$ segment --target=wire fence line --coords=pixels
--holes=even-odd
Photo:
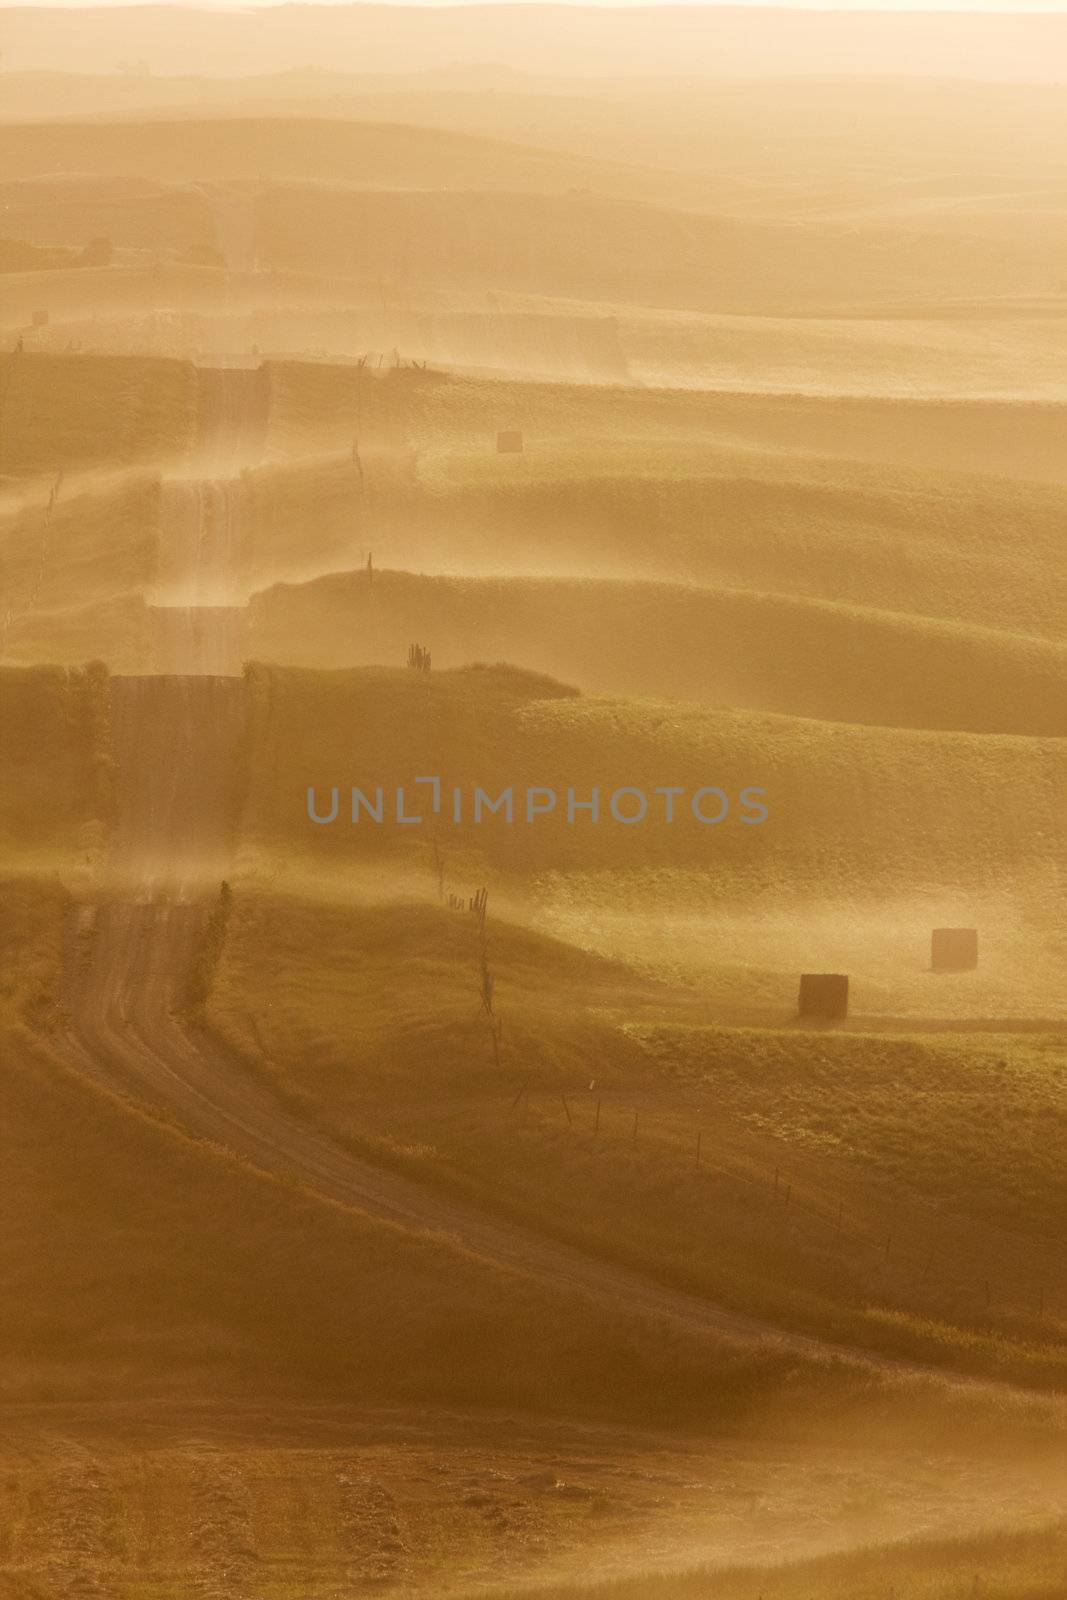
[[[953,1270],[960,1246],[952,1236],[953,1223],[961,1233],[968,1222],[921,1195],[909,1194],[907,1206],[925,1213],[930,1234],[940,1234],[940,1241],[915,1248],[908,1243],[908,1221],[897,1211],[882,1224],[865,1228],[854,1220],[857,1209],[874,1214],[895,1203],[889,1195],[867,1195],[859,1205],[813,1200],[792,1174],[786,1157],[758,1172],[725,1160],[719,1148],[712,1157],[708,1126],[690,1118],[689,1157],[679,1137],[683,1115],[665,1116],[658,1105],[601,1089],[577,1090],[537,1082],[537,1074],[528,1074],[506,1101],[509,1112],[519,1117],[526,1108],[536,1109],[548,1121],[556,1117],[572,1134],[587,1136],[590,1150],[599,1142],[624,1156],[645,1141],[669,1145],[694,1172],[737,1186],[762,1208],[751,1215],[770,1218],[786,1238],[806,1230],[816,1248],[868,1255],[867,1265],[852,1260],[851,1267],[866,1275],[865,1289],[886,1282],[891,1272],[921,1284],[933,1278],[941,1288],[988,1312],[1019,1316],[1048,1325],[1050,1334],[1062,1315],[1062,1259],[1050,1242],[1014,1234],[1020,1245],[1040,1260],[1040,1268],[1009,1277],[1000,1265],[977,1272],[972,1268]],[[974,1250],[973,1230],[965,1248]]]

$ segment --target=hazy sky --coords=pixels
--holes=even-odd
[[[784,6],[794,9],[853,11],[875,10],[885,13],[912,11],[956,11],[993,12],[1013,14],[1067,12],[1067,0],[827,0],[821,4],[816,0],[723,0],[728,4],[738,6]],[[161,3],[193,4],[200,10],[248,10],[260,5],[292,3],[292,0],[244,0],[239,5],[227,0],[161,0]],[[30,7],[84,5],[122,5],[152,3],[152,0],[14,0],[18,5]],[[703,4],[708,0],[577,0],[582,4],[618,5]],[[516,0],[410,0],[414,4],[445,5],[460,3],[487,4],[509,4]],[[568,0],[520,0],[525,4],[561,4]],[[314,4],[349,4],[352,0],[307,0]],[[405,5],[409,0],[374,0],[375,4]]]

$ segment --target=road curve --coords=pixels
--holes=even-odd
[[[321,1198],[483,1259],[500,1269],[542,1279],[561,1289],[724,1338],[772,1344],[809,1359],[833,1358],[886,1371],[949,1375],[776,1328],[497,1217],[353,1154],[288,1111],[268,1087],[182,1016],[189,970],[228,859],[239,807],[238,754],[244,743],[246,704],[243,678],[206,672],[206,655],[226,654],[223,644],[206,653],[198,639],[195,606],[185,606],[170,632],[167,675],[111,679],[111,739],[116,775],[117,813],[99,902],[72,918],[64,983],[65,1024],[57,1042],[70,1066],[111,1090],[166,1113],[189,1134],[227,1148],[266,1173],[291,1179]],[[239,371],[203,375],[201,458],[217,473],[260,442],[263,391],[259,373]],[[229,518],[207,514],[220,495],[217,480],[209,493],[201,485],[177,495],[186,509],[175,530],[180,548],[168,553],[167,577],[174,588],[226,579]],[[230,621],[213,618],[228,640]]]
[[[64,998],[67,1023],[58,1040],[69,1065],[111,1090],[164,1112],[191,1135],[229,1149],[266,1173],[292,1179],[317,1196],[483,1259],[499,1268],[538,1278],[571,1292],[745,1343],[769,1342],[811,1359],[838,1359],[900,1372],[922,1369],[777,1328],[487,1213],[350,1152],[285,1108],[269,1088],[182,1015],[189,969],[226,864],[229,833],[238,805],[234,769],[244,725],[246,690],[238,678],[161,676],[112,679],[112,723],[119,801],[108,873],[109,889],[90,916],[72,923]]]

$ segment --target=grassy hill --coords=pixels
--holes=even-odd
[[[329,181],[241,180],[215,187],[203,172],[195,183],[143,177],[64,174],[21,178],[0,183],[5,235],[34,244],[81,246],[98,235],[123,248],[176,254],[217,249],[236,265],[337,274],[389,285],[394,298],[442,288],[477,295],[505,291],[662,308],[773,315],[849,312],[886,305],[920,307],[940,301],[1048,296],[1059,292],[1051,261],[1064,243],[1057,214],[1050,213],[1042,229],[986,225],[980,252],[966,232],[871,220],[807,218],[785,222],[669,208],[561,183],[545,194],[494,181],[491,172],[477,184],[361,189]],[[231,254],[237,227],[241,232],[243,255]],[[176,126],[175,147],[185,148],[185,126]]]
[[[0,992],[4,1061],[0,1082],[5,1138],[0,1254],[11,1291],[0,1319],[7,1398],[35,1399],[147,1394],[189,1397],[270,1388],[274,1393],[490,1404],[593,1406],[618,1416],[618,1384],[605,1353],[614,1347],[627,1373],[630,1414],[664,1415],[674,1405],[689,1413],[702,1387],[721,1412],[726,1393],[706,1381],[718,1358],[707,1341],[674,1343],[611,1310],[610,1323],[561,1296],[510,1281],[504,1293],[493,1272],[432,1240],[401,1237],[305,1197],[144,1118],[70,1075],[48,1052],[63,918],[69,902],[54,873],[73,883],[84,852],[97,849],[108,804],[107,731],[99,672],[0,672],[0,756],[9,775],[0,803],[6,872],[0,920],[4,977]],[[531,1319],[541,1328],[538,1358],[516,1365],[511,1353]],[[752,1399],[745,1378],[733,1397],[742,1410]],[[455,1341],[455,1357],[440,1365],[442,1342]],[[424,1316],[429,1300],[437,1305],[432,1329]],[[723,1375],[737,1358],[722,1350]],[[587,1345],[578,1322],[590,1314]],[[30,1035],[24,1017],[45,1031]]]
[[[257,250],[262,260],[280,268],[352,273],[384,279],[404,293],[428,284],[555,295],[649,306],[776,313],[897,301],[1053,292],[1056,280],[1048,268],[1048,241],[1015,234],[988,240],[979,254],[965,237],[831,223],[777,224],[728,216],[708,217],[586,194],[551,196],[452,190],[422,193],[355,192],[337,187],[274,184],[255,200]]]
[[[815,1593],[823,1600],[854,1600],[855,1596],[888,1592],[908,1600],[968,1600],[975,1594],[990,1593],[998,1600],[1055,1600],[1067,1551],[1067,1531],[1061,1521],[1045,1526],[950,1540],[918,1539],[798,1562],[748,1568],[716,1568],[630,1578],[590,1586],[548,1585],[538,1591],[543,1600],[676,1600],[807,1600]],[[520,1600],[522,1589],[490,1590],[486,1600]]]
[[[846,483],[862,466],[947,475],[976,474],[1062,486],[1063,405],[1051,403],[775,395],[473,379],[400,368],[268,359],[262,366],[270,409],[265,447],[267,456],[349,455],[360,413],[365,445],[417,451],[426,481],[524,482],[544,471],[549,479],[705,475],[725,458],[756,455],[772,478],[799,469],[838,472]],[[196,370],[189,362],[127,356],[31,354],[0,356],[0,404],[5,425],[0,450],[0,472],[23,473],[100,461],[112,466],[150,456],[158,464],[190,450],[195,439]],[[506,427],[524,431],[526,454],[502,464],[495,455],[496,432]],[[49,396],[57,417],[51,436],[43,430]]]
[[[31,610],[97,603],[148,587],[156,574],[159,484],[155,478],[117,476],[111,482],[64,480],[50,507],[51,484],[0,516],[0,606],[20,620]]]
[[[1067,504],[1059,486],[862,465],[808,456],[761,453],[717,444],[700,455],[691,449],[589,451],[582,473],[567,446],[544,443],[524,466],[494,455],[431,453],[419,461],[417,490],[373,507],[367,534],[382,565],[425,573],[666,579],[710,587],[751,589],[970,623],[1056,639],[1067,633],[1067,594],[1059,545]]]
[[[893,304],[838,318],[698,316],[694,314],[623,312],[619,337],[633,379],[654,386],[681,386],[807,394],[892,395],[900,398],[1063,399],[1063,319],[1058,298],[1053,294],[1046,300],[961,304],[953,299],[940,305]]]
[[[195,246],[202,250],[214,246],[214,224],[208,196],[192,187],[127,176],[99,176],[76,167],[73,172],[50,173],[46,176],[22,176],[0,182],[0,202],[4,206],[5,233],[15,239],[40,244],[84,247],[93,237],[107,237],[116,246],[151,252],[184,252]]]
[[[576,188],[643,199],[694,199],[699,192],[698,180],[638,166],[625,167],[585,154],[551,154],[530,145],[386,122],[250,117],[216,120],[184,117],[173,121],[116,122],[47,122],[0,125],[0,183],[44,174],[92,172],[96,177],[138,178],[169,184],[245,180],[335,184],[379,190],[483,189],[555,194]]]
[[[388,891],[433,895],[437,876],[427,788],[414,789],[414,777],[435,774],[465,790],[461,823],[437,827],[447,890],[465,895],[487,881],[510,915],[656,972],[697,981],[723,1015],[788,1025],[795,1014],[797,973],[804,970],[851,971],[856,1013],[921,1018],[1049,1017],[1059,1014],[1062,900],[1057,863],[1062,860],[1062,742],[858,727],[658,703],[578,698],[520,674],[484,670],[423,676],[403,671],[308,672],[271,668],[252,671],[257,717],[243,836],[245,867],[314,902]],[[928,972],[931,927],[981,925],[984,955],[979,971],[942,982]],[[680,805],[669,826],[655,785],[721,786],[732,807],[721,826],[702,826]],[[649,819],[637,828],[611,822],[607,805],[614,788],[629,785],[649,795]],[[380,783],[390,800],[381,824],[347,822],[348,787],[372,791]],[[493,797],[512,786],[519,820],[472,815],[474,785]],[[528,784],[556,789],[556,810],[523,824],[523,794]],[[599,788],[602,822],[566,821],[567,789],[587,800],[594,785]],[[746,827],[738,797],[746,785],[766,787],[767,823]],[[307,786],[314,785],[319,814],[329,814],[331,786],[339,787],[338,823],[318,828],[307,819]],[[397,785],[428,820],[411,828],[390,822]]]
[[[511,140],[579,158],[596,149],[604,160],[699,172],[729,199],[729,209],[821,209],[855,196],[869,209],[873,192],[889,199],[908,186],[928,198],[949,197],[972,188],[981,173],[987,194],[1010,197],[1038,179],[1062,174],[1065,124],[1061,95],[1055,86],[972,80],[878,75],[860,82],[822,70],[814,80],[795,75],[719,81],[555,78],[457,63],[432,73],[375,74],[340,70],[335,62],[327,69],[181,79],[158,70],[149,75],[9,71],[4,78],[5,115],[24,122],[118,116],[143,124],[145,116],[343,118]],[[931,175],[931,152],[937,152],[937,177]]]
[[[0,473],[18,476],[66,471],[103,463],[112,468],[148,461],[154,463],[188,453],[195,439],[197,395],[196,369],[190,364],[141,358],[118,360],[91,356],[51,356],[25,353],[0,356]]]
[[[634,1417],[748,1406],[754,1398],[740,1367],[733,1399],[710,1380],[720,1357],[723,1376],[737,1358],[706,1340],[668,1337],[612,1307],[611,1316],[489,1268],[437,1240],[405,1234],[320,1203],[143,1117],[58,1070],[39,1044],[8,1031],[1,1087],[7,1142],[0,1252],[11,1291],[0,1319],[8,1400],[155,1396],[188,1402],[270,1392],[276,1399],[564,1407]],[[515,1361],[531,1325],[539,1328],[538,1351]],[[769,1381],[776,1358],[748,1369]],[[624,1397],[617,1371],[628,1373]]]
[[[0,667],[0,764],[5,774],[0,800],[0,1017],[26,1015],[41,1024],[53,1017],[65,919],[72,891],[85,890],[91,879],[103,844],[112,798],[104,676],[96,669],[77,671],[53,667],[24,670]]]
[[[1058,445],[1065,408],[1059,404],[827,395],[770,394],[611,387],[585,390],[576,386],[525,384],[454,379],[411,388],[410,427],[417,448],[485,463],[482,470],[501,470],[491,459],[497,428],[511,427],[526,430],[526,457],[515,463],[515,477],[526,474],[547,447],[557,475],[568,451],[572,475],[602,477],[616,458],[630,455],[654,473],[649,452],[666,447],[698,459],[717,449],[757,451],[775,463],[814,455],[832,461],[899,466],[947,475],[970,473],[1063,484],[1064,472]],[[296,367],[292,380],[309,382]],[[471,470],[457,461],[455,472]]]
[[[180,307],[187,317],[234,310],[223,267],[150,261],[125,255],[106,267],[85,267],[5,274],[4,298],[0,318],[9,349],[21,330],[26,348],[61,354],[72,340],[101,354],[115,341],[118,353],[172,355],[163,343],[174,309]],[[151,328],[158,347],[143,346],[122,352],[121,338],[134,336],[140,323]],[[49,311],[50,322],[45,328],[32,329],[32,315],[37,308]],[[196,349],[194,340],[182,343],[182,353]],[[254,298],[251,288],[245,289],[250,302]]]
[[[546,468],[552,479],[698,475],[723,456],[751,453],[771,476],[787,473],[799,457],[804,472],[813,456],[838,466],[846,481],[858,466],[900,468],[950,477],[972,474],[1063,485],[1061,438],[1064,408],[1059,404],[760,394],[482,380],[385,368],[380,389],[354,365],[282,361],[269,363],[272,407],[269,447],[276,454],[309,455],[350,450],[358,401],[380,409],[400,441],[419,454],[420,475],[457,481],[524,482]],[[525,454],[502,464],[496,457],[496,432],[507,427],[524,431]]]
[[[491,793],[538,783],[557,789],[559,809],[524,828],[490,816],[449,827],[449,835],[503,871],[665,865],[702,867],[713,849],[716,869],[768,870],[754,863],[778,862],[793,886],[903,888],[932,880],[977,885],[995,863],[1014,876],[1033,873],[1062,843],[1057,820],[1065,750],[1059,741],[859,727],[647,701],[585,699],[524,674],[492,669],[422,674],[382,669],[324,672],[255,667],[250,675],[257,715],[248,816],[250,837],[271,848],[307,851],[325,861],[419,849],[387,825],[313,827],[306,818],[307,785],[412,784],[418,770]],[[672,784],[694,789],[715,782],[733,797],[733,811],[714,838],[680,806],[672,825],[651,814],[637,847],[626,828],[567,824],[562,797],[569,786],[584,798],[595,783],[606,798],[615,786]],[[737,795],[747,783],[763,786],[774,818],[758,828],[737,822]]]
[[[302,586],[280,586],[252,598],[250,654],[261,659],[310,666],[362,665],[403,660],[411,639],[425,644],[445,669],[475,660],[508,660],[536,672],[556,676],[594,692],[700,700],[709,704],[861,724],[1054,736],[1067,732],[1067,649],[1059,643],[956,624],[784,596],[657,584],[551,579],[467,579],[361,572],[324,577]]]
[[[72,343],[100,352],[159,355],[260,350],[296,358],[329,350],[335,359],[392,354],[469,374],[561,383],[633,384],[753,393],[840,394],[907,399],[1063,400],[1065,326],[1056,300],[871,307],[869,314],[832,317],[728,315],[654,311],[605,301],[450,288],[392,287],[390,304],[368,280],[301,273],[225,274],[219,265],[185,266],[176,260],[148,268],[129,250],[110,268],[9,273],[1,319],[34,349],[59,353]],[[51,313],[48,326],[31,328],[32,313],[41,308]]]
[[[273,362],[268,368],[268,446],[279,458],[243,472],[228,491],[233,585],[245,591],[361,565],[371,550],[378,565],[442,575],[544,576],[527,597],[544,621],[541,639],[529,639],[533,618],[478,617],[478,584],[429,586],[406,578],[377,591],[381,605],[360,644],[364,660],[388,660],[406,652],[406,628],[438,636],[440,662],[533,649],[551,669],[596,687],[691,693],[714,653],[715,639],[701,639],[688,663],[656,662],[644,678],[645,658],[591,661],[581,640],[560,642],[550,597],[554,593],[565,617],[573,606],[625,607],[626,581],[663,580],[733,593],[689,597],[684,605],[718,607],[722,655],[739,629],[759,639],[759,605],[802,643],[806,631],[842,641],[849,630],[909,656],[916,626],[924,630],[924,664],[909,663],[899,684],[877,686],[886,716],[967,715],[979,727],[1003,712],[978,684],[962,685],[951,708],[915,676],[969,648],[994,661],[1037,661],[1063,633],[1067,606],[1059,550],[1064,493],[1056,486],[849,463],[663,438],[650,433],[655,411],[637,415],[630,447],[539,441],[520,461],[496,455],[488,431],[482,444],[397,455],[395,443],[418,436],[441,402],[432,383],[424,399],[403,372],[381,384],[350,369]],[[53,477],[0,512],[0,584],[16,612],[9,639],[36,629],[26,609],[29,595],[44,610],[144,592],[151,588],[161,540],[158,479],[105,473],[64,476],[51,518],[46,514]],[[327,587],[263,600],[270,621],[261,654],[333,664],[354,660],[348,610],[359,598],[338,579]],[[104,452],[107,433],[88,433],[96,400],[137,380],[135,362],[87,363],[85,454]],[[318,640],[288,641],[286,616],[313,607],[335,622]],[[825,691],[830,715],[868,717],[860,681]],[[996,632],[946,634],[926,625],[936,618]],[[679,396],[678,426],[691,425],[698,401]],[[615,587],[582,593],[579,579],[612,578]],[[790,707],[815,710],[798,685],[789,684]],[[362,474],[350,455],[357,424],[363,439]],[[684,604],[665,589],[649,597],[657,607]],[[764,694],[761,661],[744,687]],[[112,656],[109,634],[83,653]],[[789,601],[834,601],[834,610],[791,605]],[[45,630],[39,660],[78,658],[50,653]]]
[[[954,308],[929,306],[909,317],[884,307],[868,316],[830,318],[702,315],[689,312],[654,312],[602,302],[493,292],[488,296],[457,290],[406,291],[394,305],[373,304],[374,289],[364,282],[290,273],[259,282],[253,274],[227,279],[218,267],[141,269],[125,261],[104,273],[90,269],[12,274],[3,319],[38,350],[62,351],[73,341],[100,352],[158,354],[260,350],[295,358],[329,350],[335,359],[402,352],[405,358],[475,375],[578,384],[626,383],[758,393],[845,394],[907,398],[1063,400],[1065,326],[1054,305],[1031,309],[1023,304]],[[52,314],[48,327],[28,329],[33,310],[44,307]]]
[[[55,664],[76,668],[89,660],[102,660],[115,673],[136,673],[157,670],[152,616],[140,595],[129,595],[85,606],[74,605],[50,611],[31,608],[13,617],[4,637],[4,661],[14,666],[34,667]]]
[[[27,874],[62,874],[73,887],[83,852],[96,850],[111,799],[104,680],[100,672],[0,672],[0,756],[14,777],[0,802],[6,857],[24,876],[6,881],[3,899],[4,981],[0,1002],[5,1066],[0,1087],[7,1136],[0,1248],[10,1293],[0,1320],[8,1398],[39,1399],[161,1393],[183,1398],[258,1390],[333,1398],[552,1407],[622,1418],[743,1414],[766,1383],[793,1382],[797,1366],[774,1353],[748,1356],[685,1333],[676,1337],[612,1307],[610,1317],[564,1292],[507,1280],[436,1239],[399,1236],[265,1178],[90,1088],[50,1056],[49,1036],[66,894],[58,886],[26,893]],[[602,972],[616,985],[615,969],[563,948],[544,973],[548,989]],[[537,1357],[515,1362],[522,1329],[539,1326]],[[547,947],[526,935],[527,964],[535,971]],[[827,1376],[813,1369],[808,1397],[813,1405]],[[455,1356],[443,1365],[438,1356],[454,1340]],[[627,1372],[626,1399],[620,1399],[619,1370]]]
[[[107,815],[107,757],[106,676],[96,668],[80,671],[43,667],[26,670],[0,668],[0,755],[7,776],[0,799],[0,836],[8,864],[24,858],[59,861],[66,852],[75,852],[86,834]]]
[[[1052,1138],[1035,1141],[1034,1131],[1062,1120],[1062,1041],[1043,1036],[952,1040],[735,1032],[695,1024],[701,997],[640,984],[624,969],[489,916],[487,956],[502,1034],[496,1051],[480,1001],[478,926],[468,911],[295,899],[281,891],[239,889],[207,1013],[215,1029],[298,1108],[363,1151],[562,1237],[742,1310],[818,1335],[1037,1383],[1060,1381],[1062,1323],[1054,1253],[1066,1202]],[[983,1134],[994,1103],[1016,1135],[991,1147]]]
[[[666,992],[600,960],[595,884],[619,913],[631,871],[646,884],[630,915],[664,919],[673,961],[689,936],[684,899],[704,883],[706,921],[750,978],[767,946],[739,927],[738,910],[792,923],[793,980],[779,990],[783,1025],[808,926],[820,907],[852,944],[862,1011],[869,929],[858,924],[857,906],[888,935],[893,903],[924,886],[930,896],[1003,895],[1002,916],[1029,924],[1027,956],[1006,959],[994,936],[985,962],[1035,1015],[1054,990],[1054,929],[1062,913],[1047,863],[1059,860],[1060,743],[846,727],[584,699],[510,671],[314,673],[255,668],[249,677],[255,708],[236,906],[208,1010],[214,1027],[304,1110],[376,1154],[558,1230],[795,1325],[994,1370],[1001,1361],[1045,1364],[1033,1319],[1065,1204],[1053,1157],[1060,1043],[1038,1035],[933,1038],[722,1031],[722,988]],[[414,776],[434,772],[496,795],[508,784],[565,787],[720,784],[731,796],[758,771],[773,811],[765,830],[725,824],[714,840],[690,818],[646,829],[569,825],[559,812],[536,823],[437,824],[415,798]],[[495,1007],[504,1024],[499,1067],[481,1006],[477,925],[467,912],[377,903],[401,893],[432,900],[439,860],[444,891],[464,896],[484,880],[505,917],[545,926],[536,883],[561,900],[571,883],[575,951],[491,914],[488,946]],[[406,784],[421,827],[309,823],[307,784],[325,805],[329,786]],[[936,989],[916,944],[898,947],[896,972],[937,991],[927,1006],[975,1005],[974,987]],[[992,1148],[982,1135],[992,1101],[1011,1105],[1019,1146]],[[785,1184],[796,1185],[795,1229],[780,1230]],[[707,1171],[693,1163],[698,1130]]]

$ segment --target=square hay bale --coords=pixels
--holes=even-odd
[[[962,971],[975,969],[978,964],[978,930],[973,928],[937,928],[932,931],[931,942],[931,966],[933,971]]]
[[[519,430],[504,430],[497,433],[497,453],[522,453],[524,449],[523,433]]]
[[[849,976],[841,974],[808,973],[801,975],[799,993],[799,1015],[813,1017],[823,1020],[841,1020],[848,1016]]]

